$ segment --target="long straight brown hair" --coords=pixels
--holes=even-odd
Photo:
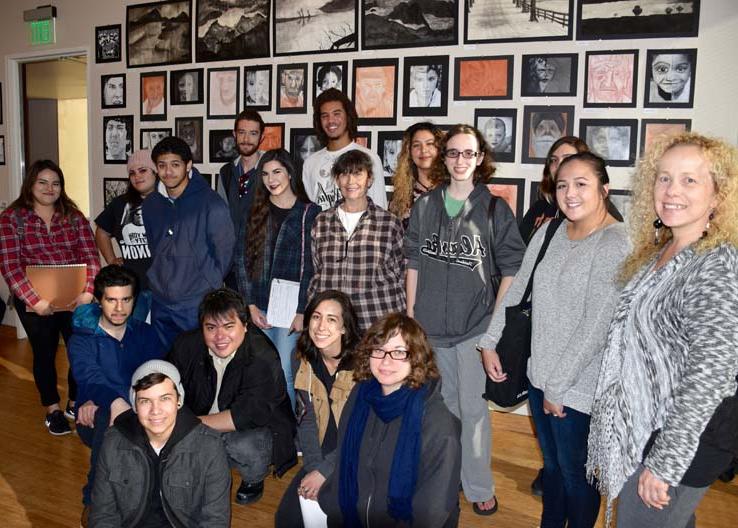
[[[73,200],[69,198],[65,191],[65,180],[61,168],[53,161],[46,159],[42,159],[34,162],[27,171],[22,183],[19,197],[10,204],[9,208],[17,210],[20,209],[34,210],[34,200],[32,191],[32,187],[36,182],[40,173],[45,170],[50,170],[58,175],[61,187],[60,197],[55,204],[55,210],[64,217],[68,217],[76,212],[81,214],[79,208]]]

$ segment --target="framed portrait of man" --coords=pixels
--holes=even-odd
[[[403,115],[408,116],[443,116],[447,115],[448,94],[449,56],[428,56],[426,57],[408,57],[404,59],[404,82]]]
[[[185,141],[191,150],[192,156],[193,163],[203,163],[203,117],[180,117],[175,119],[175,135]]]
[[[646,77],[644,101],[644,107],[666,108],[671,107],[692,108],[694,100],[695,76],[696,71],[697,49],[676,49],[648,50],[646,61]]]
[[[638,50],[601,51],[588,51],[586,55],[584,107],[636,107],[636,92],[638,76]]]
[[[191,69],[170,71],[170,100],[172,105],[181,105],[202,104],[204,101],[204,70],[201,68],[197,69]]]
[[[225,163],[233,160],[239,155],[235,138],[231,129],[209,130],[209,161],[212,163]]]
[[[151,150],[157,143],[166,137],[170,137],[172,134],[172,128],[140,128],[140,139],[139,143],[141,149],[147,149]]]
[[[272,65],[260,65],[258,66],[244,66],[244,73],[245,82],[244,91],[244,107],[254,110],[261,111],[270,111],[272,104],[271,100],[272,70]]]
[[[523,132],[522,163],[544,163],[550,148],[555,141],[564,136],[573,134],[574,112],[574,106],[525,106],[523,116]]]
[[[95,27],[95,63],[106,63],[117,62],[121,60],[121,24]]]
[[[134,120],[132,115],[103,116],[103,130],[104,164],[126,164],[128,156],[133,152],[133,138]]]
[[[395,125],[397,112],[397,82],[398,58],[388,58],[386,59],[353,60],[353,84],[352,97],[359,119],[359,124],[366,125]]]
[[[297,114],[306,112],[307,104],[305,93],[308,76],[308,68],[307,63],[299,63],[295,64],[279,64],[277,67],[277,75],[278,93],[276,114]]]
[[[141,78],[140,117],[141,121],[159,121],[166,120],[167,116],[167,76],[165,71],[158,72],[149,72],[141,74]]]
[[[228,67],[226,68],[218,68],[208,69],[208,94],[207,115],[208,119],[234,119],[239,110],[239,98],[240,68],[236,67]]]
[[[606,160],[610,166],[633,166],[636,158],[637,132],[637,120],[633,119],[579,119],[579,137],[585,140],[591,151]]]
[[[484,136],[493,153],[495,162],[506,162],[513,163],[515,160],[516,150],[515,146],[517,109],[475,109],[475,126]]]
[[[264,151],[269,150],[284,148],[285,128],[285,123],[265,123],[260,149]]]
[[[101,76],[101,108],[105,109],[120,108],[125,108],[126,104],[126,73]]]
[[[577,83],[578,54],[568,54],[523,55],[521,71],[521,96],[527,97],[544,96],[576,96]]]

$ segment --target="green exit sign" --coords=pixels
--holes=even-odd
[[[55,19],[51,19],[32,21],[27,23],[29,31],[29,37],[31,45],[41,45],[55,43]]]

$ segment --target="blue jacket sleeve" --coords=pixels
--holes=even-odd
[[[97,339],[91,335],[73,334],[69,341],[68,352],[74,378],[90,399],[97,405],[103,407],[107,406],[120,395],[109,383],[104,373],[97,362]]]
[[[210,255],[213,259],[215,265],[221,273],[221,277],[224,278],[230,269],[234,253],[235,239],[234,228],[227,205],[220,198],[212,197],[208,214],[207,236],[208,246]]]

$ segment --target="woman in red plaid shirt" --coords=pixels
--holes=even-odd
[[[76,394],[76,386],[70,370],[68,374],[69,399],[65,413],[60,408],[55,359],[60,332],[66,343],[71,334],[72,311],[76,306],[92,302],[94,278],[100,268],[97,250],[89,223],[73,201],[65,194],[63,172],[52,160],[38,160],[30,167],[22,184],[20,195],[0,216],[0,271],[14,296],[14,303],[20,320],[29,338],[33,353],[33,369],[34,379],[41,397],[41,404],[47,408],[45,424],[52,435],[63,435],[72,432],[64,416],[73,420]],[[87,277],[85,289],[70,306],[57,307],[39,296],[27,278],[25,271],[27,265],[63,265],[68,264],[87,264]]]

